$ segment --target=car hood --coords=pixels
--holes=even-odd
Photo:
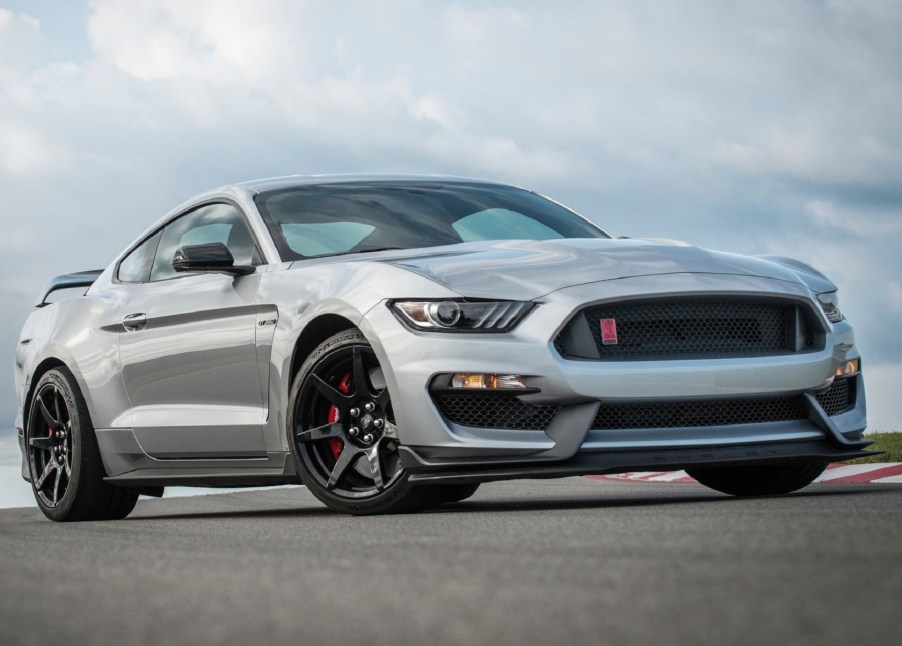
[[[642,276],[681,273],[725,274],[762,277],[798,283],[803,282],[795,271],[783,265],[764,259],[707,250],[677,242],[634,239],[563,239],[548,241],[489,241],[463,244],[421,255],[391,258],[382,261],[418,274],[443,285],[464,296],[491,298],[515,296],[529,301],[560,289],[581,284]]]

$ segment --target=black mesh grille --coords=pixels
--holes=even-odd
[[[760,423],[802,419],[807,416],[798,398],[768,398],[760,399],[697,401],[656,403],[601,405],[591,428],[600,430],[617,429],[699,427]]]
[[[600,430],[654,428],[673,428],[718,426],[798,420],[808,418],[800,397],[729,400],[697,401],[601,405],[591,428]],[[830,417],[852,410],[855,404],[855,385],[850,378],[835,381],[827,391],[816,396],[818,402]]]
[[[828,390],[821,394],[816,396],[817,400],[829,416],[833,416],[846,412],[854,407],[855,403],[855,387],[852,379],[837,379]]]
[[[480,393],[436,394],[435,399],[444,416],[450,421],[464,426],[513,430],[546,430],[561,407],[528,404],[512,396]]]
[[[675,358],[722,356],[736,357],[778,354],[808,350],[814,346],[815,338],[797,305],[783,302],[755,302],[737,299],[710,301],[640,301],[613,303],[587,308],[572,321],[555,343],[565,356],[603,359],[657,357],[664,355]],[[616,340],[602,338],[602,322],[607,318],[616,323]],[[575,330],[573,326],[587,326],[591,342],[582,330]],[[579,348],[581,334],[589,347]]]

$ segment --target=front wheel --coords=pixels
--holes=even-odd
[[[313,494],[333,510],[358,515],[419,511],[431,505],[432,501],[425,488],[408,483],[408,475],[401,465],[398,451],[399,441],[389,394],[381,368],[371,346],[359,331],[347,330],[331,337],[316,348],[299,369],[290,393],[287,424],[292,449],[301,478]]]
[[[735,496],[758,496],[786,494],[802,488],[814,481],[826,469],[827,463],[815,460],[805,460],[777,464],[749,465],[726,467],[704,467],[687,470],[688,475],[709,488]]]

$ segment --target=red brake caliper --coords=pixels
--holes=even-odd
[[[344,445],[342,440],[338,438],[330,438],[326,440],[334,460],[337,460],[342,451]],[[350,391],[350,386],[351,374],[349,373],[342,378],[337,387],[340,392],[347,395]],[[329,408],[328,423],[332,424],[338,422],[340,418],[340,414],[338,408],[333,405]]]

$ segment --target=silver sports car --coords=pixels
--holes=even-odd
[[[578,214],[537,193],[497,183],[437,176],[317,176],[255,181],[212,190],[181,205],[142,234],[105,270],[60,276],[50,283],[24,327],[14,356],[23,478],[31,482],[38,505],[53,520],[118,519],[130,513],[139,494],[160,496],[167,485],[222,487],[302,483],[331,509],[354,514],[412,511],[469,497],[483,481],[684,468],[706,486],[734,495],[782,494],[806,486],[832,461],[864,455],[865,397],[854,331],[839,309],[835,285],[812,267],[787,258],[738,256],[667,241],[613,238]]]

